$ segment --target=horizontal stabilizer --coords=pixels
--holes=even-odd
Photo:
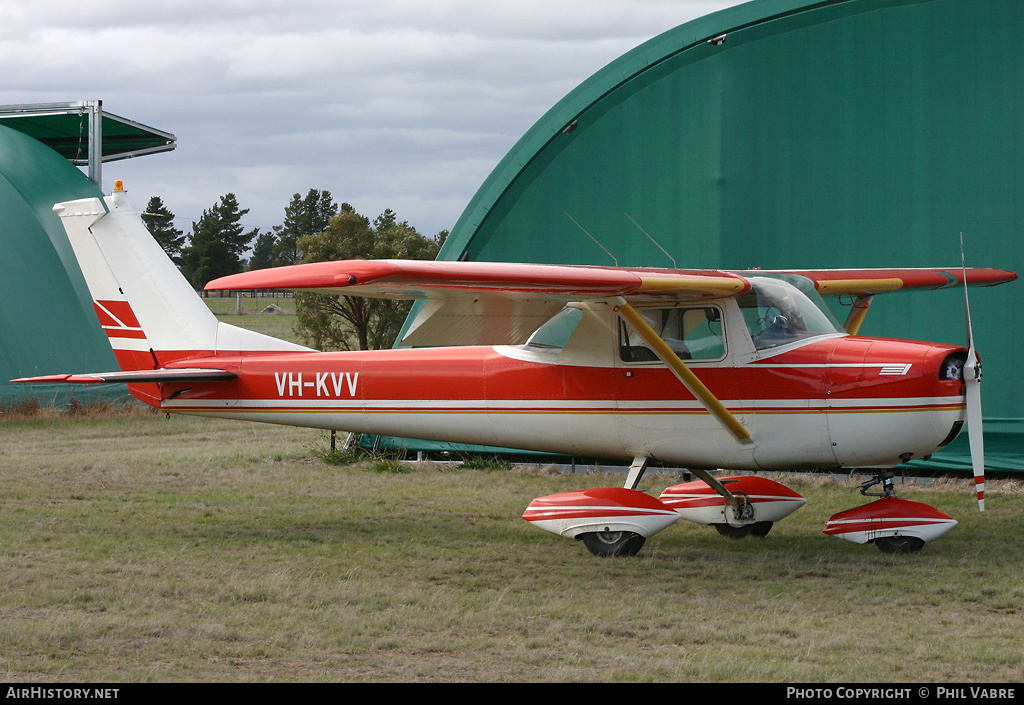
[[[15,379],[10,381],[17,383],[58,383],[81,384],[119,383],[167,383],[201,381],[228,381],[238,378],[235,373],[225,370],[213,368],[164,368],[160,369],[80,374],[61,374]]]

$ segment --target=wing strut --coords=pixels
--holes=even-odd
[[[875,295],[872,294],[858,296],[852,305],[851,310],[844,325],[846,330],[849,335],[853,336],[857,335]]]
[[[697,377],[683,361],[646,322],[631,305],[619,297],[617,303],[617,310],[643,338],[655,353],[673,372],[684,385],[704,406],[715,417],[741,442],[751,442],[749,432],[738,420]]]

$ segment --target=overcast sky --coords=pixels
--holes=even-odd
[[[452,227],[484,179],[520,137],[556,102],[593,73],[644,41],[695,18],[737,4],[740,0],[149,0],[132,3],[84,0],[0,0],[0,104],[101,99],[107,111],[177,135],[176,151],[103,165],[104,191],[123,178],[133,207],[142,210],[151,195],[159,195],[179,219],[176,226],[184,231],[225,193],[232,192],[249,212],[242,224],[266,229],[281,223],[290,196],[313,188],[331,191],[337,203],[346,201],[371,219],[388,207],[427,236]]]

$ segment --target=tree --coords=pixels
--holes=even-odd
[[[149,200],[145,212],[141,214],[142,219],[149,231],[165,252],[176,264],[181,264],[179,255],[186,239],[182,231],[174,228],[173,223],[175,218],[174,214],[167,209],[160,197],[154,196]]]
[[[304,198],[297,193],[293,195],[291,202],[285,209],[285,219],[283,225],[273,227],[277,238],[274,250],[274,266],[295,264],[300,260],[297,243],[300,237],[321,233],[327,229],[331,219],[339,212],[330,192],[310,189]]]
[[[277,239],[273,232],[263,232],[257,236],[252,255],[249,260],[248,264],[248,268],[252,270],[269,268],[275,266],[274,252],[277,243]]]
[[[259,235],[259,228],[245,232],[240,222],[249,209],[240,210],[235,194],[230,193],[221,197],[220,202],[204,212],[201,218],[193,224],[189,245],[181,249],[181,268],[187,279],[198,289],[212,279],[243,271],[245,263],[243,255],[252,240]]]
[[[410,302],[305,292],[296,295],[297,331],[316,349],[352,349],[354,343],[362,350],[387,348],[393,344],[410,309]],[[398,221],[397,216],[389,208],[371,223],[345,202],[324,232],[300,237],[297,246],[302,262],[313,262],[352,259],[434,259],[439,249],[437,240],[422,236],[405,221]]]

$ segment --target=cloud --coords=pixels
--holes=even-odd
[[[426,234],[452,227],[482,181],[524,132],[567,92],[610,61],[657,34],[739,0],[562,0],[489,0],[280,1],[170,0],[123,5],[65,0],[39,0],[33,4],[0,0],[0,70],[4,75],[0,104],[102,99],[107,111],[174,133],[179,139],[175,152],[104,165],[105,182],[125,178],[136,208],[156,194],[180,217],[182,228],[230,191],[249,212],[245,225],[267,229],[280,222],[292,193],[324,188],[372,218],[388,207]]]

